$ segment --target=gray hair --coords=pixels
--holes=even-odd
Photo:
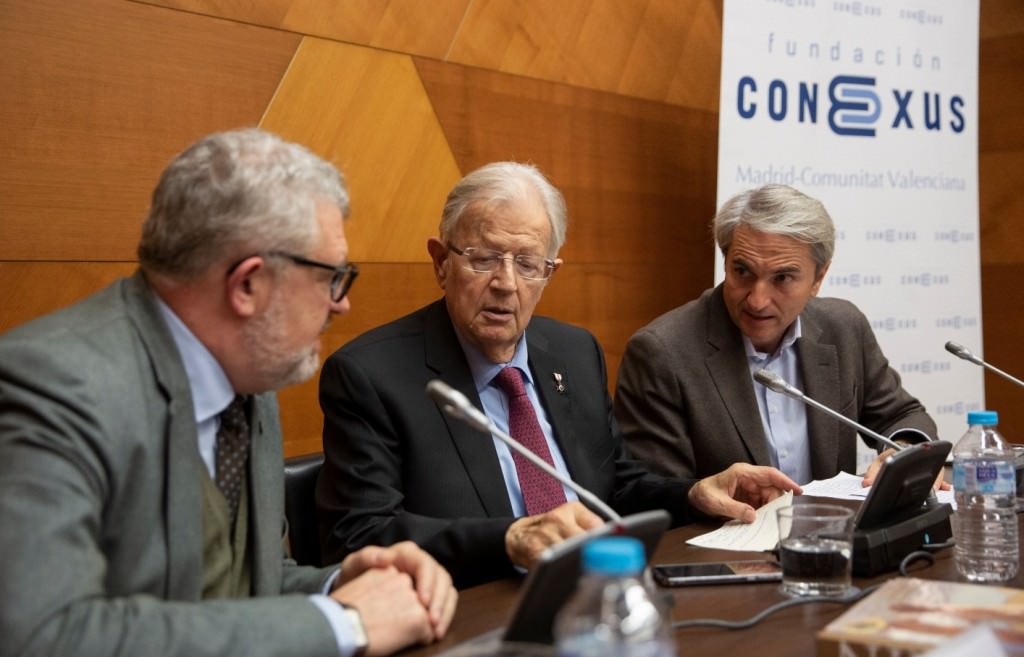
[[[180,154],[165,169],[153,194],[151,206],[144,223],[137,253],[144,270],[186,280],[201,274],[225,258],[240,258],[267,250],[281,250],[302,253],[313,246],[320,230],[315,219],[317,202],[330,202],[338,207],[343,217],[349,214],[348,194],[342,177],[335,167],[303,147],[256,128],[210,134]]]
[[[738,226],[743,225],[760,232],[789,237],[810,245],[812,258],[819,272],[833,257],[835,245],[835,229],[831,218],[821,202],[789,186],[776,184],[770,184],[739,193],[725,202],[713,220],[713,233],[724,257],[727,253],[735,230]]]
[[[559,190],[552,185],[535,165],[513,162],[495,162],[483,166],[468,174],[458,182],[448,195],[443,211],[439,231],[442,239],[447,241],[455,231],[468,206],[479,204],[486,206],[510,204],[536,195],[543,205],[551,226],[552,243],[547,256],[554,258],[566,240],[567,214],[564,198]]]

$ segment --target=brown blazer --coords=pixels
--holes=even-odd
[[[770,466],[770,446],[765,436],[740,332],[731,320],[725,306],[720,285],[703,293],[699,298],[659,317],[631,337],[618,372],[615,412],[630,452],[656,472],[679,477],[704,477],[720,471],[737,461]],[[921,403],[902,388],[899,375],[889,366],[864,315],[849,301],[830,298],[811,298],[802,315],[802,337],[795,343],[805,392],[811,397],[885,436],[900,428],[916,428],[935,438],[937,429]],[[829,478],[841,471],[856,471],[856,433],[852,428],[818,411],[809,408],[807,417],[813,479]]]

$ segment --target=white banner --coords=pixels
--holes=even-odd
[[[850,299],[867,315],[888,358],[910,392],[922,400],[938,424],[940,437],[954,441],[966,430],[965,412],[984,407],[982,369],[948,355],[943,344],[951,339],[981,354],[981,327],[977,160],[978,0],[724,0],[718,183],[718,204],[739,191],[770,182],[788,184],[824,202],[837,227],[836,255],[820,294]],[[715,279],[724,277],[719,255]]]

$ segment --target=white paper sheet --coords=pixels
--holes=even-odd
[[[776,517],[776,509],[791,505],[793,494],[788,492],[782,496],[759,508],[754,522],[749,524],[736,520],[729,521],[718,529],[690,539],[686,543],[700,547],[740,551],[769,551],[776,548],[779,538],[779,532]]]

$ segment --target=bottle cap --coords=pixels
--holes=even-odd
[[[967,421],[968,425],[978,425],[993,426],[998,425],[998,414],[996,411],[986,410],[981,411],[969,411],[967,417]]]
[[[645,565],[645,559],[643,543],[635,538],[622,536],[596,538],[584,545],[582,553],[582,566],[584,571],[589,573],[614,576],[633,575],[641,572]]]

